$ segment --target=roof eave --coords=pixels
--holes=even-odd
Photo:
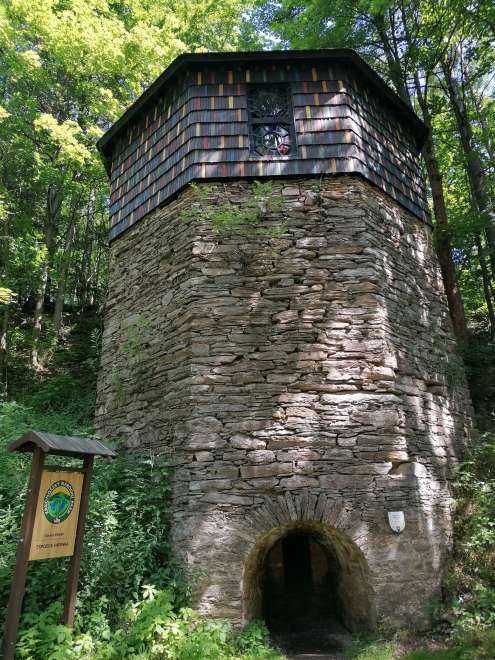
[[[47,454],[77,457],[81,457],[85,455],[99,456],[111,458],[115,457],[116,453],[111,449],[98,440],[89,438],[77,438],[69,436],[62,436],[49,433],[34,431],[28,431],[22,436],[8,445],[8,451],[31,452],[37,447]],[[83,446],[79,445],[79,441],[83,441]]]
[[[96,145],[102,154],[108,170],[108,159],[111,143],[117,135],[160,91],[164,85],[183,67],[189,64],[232,62],[250,62],[268,60],[272,61],[320,59],[335,60],[349,60],[360,72],[365,78],[381,92],[384,97],[392,103],[397,111],[405,114],[407,122],[412,125],[418,148],[422,147],[426,138],[428,131],[425,125],[414,112],[361,57],[355,50],[348,48],[337,48],[333,49],[276,51],[260,51],[217,53],[186,53],[179,55],[151,85],[124,113],[100,139]]]

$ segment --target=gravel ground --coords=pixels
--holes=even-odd
[[[340,660],[345,657],[344,652],[352,640],[350,633],[337,621],[331,621],[324,624],[307,625],[302,630],[299,626],[291,628],[282,626],[272,631],[271,638],[273,645],[281,650],[290,659],[309,659],[316,658],[327,660]]]

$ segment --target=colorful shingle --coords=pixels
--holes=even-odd
[[[269,53],[227,54],[184,56],[177,76],[178,64],[171,65],[172,72],[165,81],[155,83],[101,140],[99,146],[107,161],[111,184],[110,209],[110,239],[114,238],[145,215],[165,202],[191,181],[241,177],[265,177],[357,173],[376,185],[422,220],[429,221],[426,193],[419,160],[419,155],[424,128],[418,119],[352,51],[287,52],[272,54],[274,62],[268,60]],[[286,84],[292,112],[295,142],[287,154],[259,155],[253,147],[253,133],[249,126],[248,94],[255,84]]]

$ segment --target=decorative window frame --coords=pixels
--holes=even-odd
[[[250,156],[254,159],[285,160],[297,158],[298,154],[292,99],[292,91],[290,83],[248,83],[246,90],[248,114]],[[256,142],[255,131],[257,126],[275,126],[280,125],[287,127],[291,148],[289,153],[285,154],[279,153],[273,153],[261,154],[256,148]],[[268,91],[279,90],[285,93],[286,97],[286,113],[278,116],[269,115],[261,116],[254,116],[252,105],[252,97],[254,92],[259,89]]]

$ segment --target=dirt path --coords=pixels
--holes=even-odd
[[[332,621],[332,626],[318,626],[308,627],[303,630],[279,630],[271,636],[273,645],[284,653],[289,660],[343,660],[345,656],[345,651],[351,643],[352,639],[350,633],[338,623]]]
[[[287,660],[342,660],[346,657],[341,653],[336,654],[314,653],[302,653],[304,654],[287,655]]]

